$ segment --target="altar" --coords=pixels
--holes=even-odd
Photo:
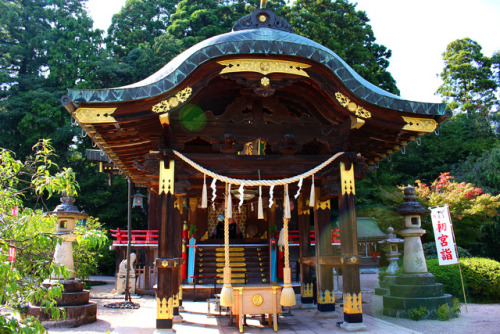
[[[233,286],[234,296],[234,304],[231,308],[231,323],[234,314],[236,317],[236,322],[238,325],[240,333],[244,332],[243,331],[244,316],[248,314],[257,315],[261,315],[263,319],[266,313],[268,316],[268,322],[269,326],[273,325],[274,331],[278,331],[277,318],[281,310],[280,300],[282,287],[278,285],[247,285],[243,286]]]

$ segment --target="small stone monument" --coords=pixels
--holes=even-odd
[[[115,283],[116,291],[117,293],[121,294],[125,293],[126,285],[127,263],[127,258],[121,261],[119,266],[119,270],[116,275],[116,279]],[[130,294],[136,294],[136,275],[134,265],[136,258],[136,254],[131,252],[130,257],[130,261],[129,282],[129,290]]]
[[[61,202],[51,213],[57,216],[57,223],[56,234],[62,236],[63,240],[62,244],[57,244],[54,255],[54,262],[66,266],[70,271],[70,279],[65,280],[64,277],[54,277],[50,280],[46,280],[43,284],[46,288],[57,283],[62,284],[64,288],[61,299],[57,300],[57,307],[64,307],[67,316],[56,321],[40,307],[35,305],[30,305],[28,314],[40,319],[45,327],[75,327],[96,321],[97,305],[96,303],[89,302],[89,290],[83,290],[83,283],[75,278],[72,243],[75,239],[74,231],[77,220],[84,219],[88,217],[87,213],[80,212],[74,204],[75,198],[68,196],[63,190]]]
[[[388,316],[404,318],[409,318],[411,310],[418,308],[422,306],[427,308],[428,312],[425,318],[432,318],[435,314],[438,307],[445,304],[452,308],[452,296],[448,294],[443,294],[443,285],[440,283],[435,283],[435,276],[427,272],[425,257],[420,237],[427,232],[421,226],[421,220],[420,215],[429,213],[430,210],[423,208],[421,204],[416,200],[417,196],[413,187],[409,186],[404,189],[404,201],[396,211],[398,213],[404,217],[404,228],[400,233],[404,238],[404,250],[403,273],[395,277],[397,281],[389,286],[390,293],[383,296],[383,313]]]

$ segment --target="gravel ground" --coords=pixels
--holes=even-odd
[[[417,321],[388,317],[381,314],[382,297],[372,294],[378,279],[378,274],[363,274],[361,278],[361,287],[363,298],[363,312],[385,321],[419,332],[427,334],[464,333],[476,333],[481,334],[500,333],[500,304],[468,304],[468,313],[462,305],[460,317],[449,321],[427,320]],[[91,287],[91,301],[98,303],[98,319],[96,323],[75,328],[58,328],[50,329],[48,333],[104,333],[108,332],[123,333],[141,333],[136,324],[142,319],[150,318],[152,314],[156,314],[156,306],[152,296],[137,297],[132,300],[141,304],[141,308],[137,310],[123,310],[104,307],[105,304],[113,303],[124,300],[122,296],[113,295],[109,293],[114,287],[114,277],[92,277],[92,280],[108,281],[108,285]],[[190,320],[194,325],[198,334],[203,333],[204,328],[212,331],[218,327],[215,318],[207,318],[203,316],[204,320],[200,318],[199,320],[205,322],[196,324],[196,319]],[[206,303],[200,303],[198,316],[202,316],[206,311]],[[137,328],[131,331],[125,331],[119,330],[128,326]],[[153,329],[142,326],[145,333],[151,333]],[[155,326],[153,321],[149,326]],[[186,322],[182,325],[190,326]],[[185,316],[184,321],[189,321]],[[341,289],[341,285],[336,288]]]

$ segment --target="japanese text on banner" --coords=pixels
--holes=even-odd
[[[431,208],[431,217],[434,233],[438,258],[440,265],[449,265],[458,263],[455,244],[454,243],[451,220],[448,206],[443,206],[441,207]]]

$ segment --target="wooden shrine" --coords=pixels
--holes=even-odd
[[[317,307],[320,312],[335,311],[332,274],[332,267],[341,267],[343,272],[344,326],[362,326],[362,315],[359,270],[360,257],[356,238],[355,179],[361,179],[376,167],[377,163],[425,133],[433,132],[447,118],[444,105],[408,101],[384,91],[363,79],[332,51],[306,38],[294,34],[289,24],[269,10],[259,9],[238,21],[231,32],[205,40],[182,53],[157,72],[144,80],[124,87],[89,90],[70,89],[62,103],[109,159],[108,164],[121,170],[136,186],[148,189],[150,229],[158,229],[158,258],[154,261],[158,271],[157,293],[157,330],[171,329],[181,293],[182,235],[184,221],[198,227],[198,238],[214,232],[214,224],[207,221],[223,213],[224,230],[238,212],[240,198],[255,206],[240,229],[245,238],[240,242],[269,238],[269,226],[276,224],[288,229],[286,214],[287,206],[297,223],[300,235],[302,302],[312,302],[313,280],[311,267],[316,267]],[[341,237],[341,256],[332,253],[331,236],[330,220],[332,210],[338,212]],[[229,259],[224,257],[224,291],[231,288],[231,273]],[[317,250],[312,257],[309,237],[311,221],[314,226]],[[253,183],[259,180],[277,182],[275,186]],[[229,248],[228,231],[223,238],[217,238]],[[287,288],[287,274],[285,270],[283,296]],[[254,198],[244,199],[247,192],[253,192]],[[262,206],[263,216],[256,213]],[[227,303],[234,303],[234,299],[228,298]]]

